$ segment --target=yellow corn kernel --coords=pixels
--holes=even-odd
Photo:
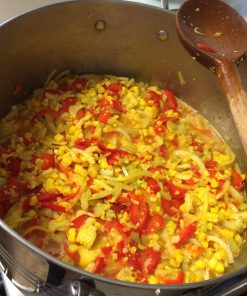
[[[218,264],[218,260],[217,262],[216,258],[212,257],[214,258],[211,258],[208,264],[209,268],[214,270],[215,269],[217,264]]]
[[[231,173],[232,174],[230,169],[226,169],[225,168],[224,173],[227,177],[231,177]]]
[[[200,270],[205,268],[206,266],[205,262],[202,260],[197,260],[194,264],[196,269]]]
[[[218,213],[219,212],[219,208],[215,206],[216,207],[212,207],[210,210],[210,212],[214,213]]]
[[[215,253],[214,256],[216,260],[220,260],[224,258],[221,257],[221,253],[219,251]]]
[[[178,264],[180,265],[183,261],[183,259],[184,259],[182,254],[181,253],[177,253],[176,255],[175,253],[175,258]]]
[[[202,232],[199,232],[198,236],[198,240],[201,242],[205,240],[206,236],[206,234]]]
[[[203,248],[208,248],[208,242],[206,241],[202,241],[201,244]]]
[[[76,237],[76,229],[74,228],[70,228],[68,231],[68,241],[71,243],[75,243]]]
[[[212,230],[213,226],[214,225],[210,222],[208,223],[207,224],[207,228],[208,230]]]
[[[115,146],[111,144],[107,144],[107,148],[110,149],[116,149],[116,146]]]
[[[166,228],[167,230],[169,235],[171,236],[174,235],[176,228],[176,224],[172,221],[171,220],[167,223]]]
[[[99,164],[102,169],[105,169],[109,167],[108,163],[107,162],[106,158],[100,158],[98,161]]]
[[[69,164],[71,164],[73,160],[71,156],[67,156],[66,154],[66,157],[63,157],[61,162],[63,166],[67,167],[71,165]]]
[[[74,172],[79,174],[80,175],[85,177],[87,175],[87,171],[81,166],[77,164],[76,163],[74,170]]]
[[[215,271],[218,273],[223,274],[225,270],[224,265],[220,262],[218,262],[215,267]]]
[[[72,253],[74,253],[78,251],[78,246],[75,244],[71,244],[68,246],[68,250]]]
[[[56,142],[60,142],[64,141],[64,136],[62,134],[59,134],[55,135],[54,139]]]
[[[237,233],[234,238],[235,238],[235,241],[240,244],[243,242],[243,238]]]
[[[215,179],[214,178],[210,180],[212,181],[209,183],[211,183],[211,187],[214,188],[218,188],[219,184],[219,182]]]
[[[1,168],[0,169],[0,177],[2,177],[6,176],[7,173],[5,169]]]
[[[93,178],[96,178],[97,174],[98,174],[97,165],[90,165],[88,169],[88,175]]]
[[[32,196],[30,200],[30,206],[35,206],[37,203],[38,202],[38,198],[36,196]]]
[[[137,250],[138,249],[134,246],[132,246],[130,250],[131,255],[132,254],[135,254]]]
[[[175,267],[179,267],[180,263],[179,265],[176,260],[173,258],[172,257],[169,261],[170,266]]]
[[[220,232],[223,237],[229,239],[233,238],[234,234],[235,233],[231,230],[227,229],[222,229]]]
[[[148,283],[151,284],[159,284],[159,282],[156,276],[152,275],[148,277]]]

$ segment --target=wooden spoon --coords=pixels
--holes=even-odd
[[[247,49],[247,24],[243,18],[230,6],[219,0],[188,0],[182,5],[177,14],[176,19],[179,37],[187,50],[203,65],[214,70],[221,82],[229,103],[231,112],[243,144],[246,153],[247,155],[247,95],[243,88],[242,83],[237,70],[237,65],[242,61]]]

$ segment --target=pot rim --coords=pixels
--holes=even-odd
[[[63,268],[76,273],[96,280],[108,284],[112,284],[124,287],[140,289],[141,288],[148,290],[168,290],[172,291],[179,290],[187,290],[199,288],[207,286],[212,286],[223,282],[239,275],[247,271],[247,266],[241,268],[236,271],[233,271],[219,277],[211,279],[198,282],[182,284],[164,285],[166,284],[147,284],[135,283],[127,282],[109,278],[99,275],[88,272],[82,269],[65,263],[59,260],[52,256],[35,246],[25,239],[14,230],[7,225],[1,218],[0,220],[0,227],[25,246],[32,251]],[[15,17],[11,18],[0,24],[0,30],[12,23],[19,20],[21,18],[55,7],[66,5],[73,5],[80,2],[89,3],[102,3],[102,0],[75,0],[67,1],[58,3],[54,3],[49,5],[43,6],[38,8],[21,14]],[[165,10],[162,8],[147,4],[136,2],[132,2],[124,0],[104,0],[105,4],[106,3],[117,5],[138,6],[145,7],[150,10],[156,10],[175,17],[175,15],[172,11]]]

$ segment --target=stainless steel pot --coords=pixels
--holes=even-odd
[[[21,101],[32,89],[43,84],[48,74],[54,69],[61,71],[68,69],[81,73],[109,73],[119,75],[133,76],[138,80],[160,85],[174,90],[176,94],[203,114],[216,128],[231,146],[237,155],[242,170],[246,172],[247,166],[247,159],[232,120],[226,100],[213,73],[205,69],[194,61],[185,51],[178,40],[175,27],[175,18],[173,14],[164,10],[144,5],[120,1],[107,0],[103,1],[86,0],[58,4],[37,10],[17,18],[7,23],[0,28],[0,112],[2,117],[9,110],[10,106]],[[48,255],[30,244],[7,226],[4,222],[0,220],[0,254],[1,268],[21,291],[28,295],[123,295],[144,295],[180,295],[184,293],[193,295],[206,287],[217,285],[246,271],[247,259],[245,255],[247,246],[244,247],[239,257],[229,273],[219,278],[192,284],[174,285],[145,285],[122,282],[87,273],[82,270],[65,264]],[[12,94],[17,82],[21,83],[24,87],[21,93],[16,98]],[[240,68],[245,85],[247,85],[246,71],[247,63],[243,63]],[[178,77],[179,70],[187,82],[184,86],[180,85]],[[247,286],[247,280],[243,279],[242,287]],[[227,292],[223,294],[218,295],[232,295]]]

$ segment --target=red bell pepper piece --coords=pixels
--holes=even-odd
[[[141,234],[144,229],[145,229],[149,216],[149,208],[143,196],[138,196],[131,192],[129,194],[131,198],[131,205],[129,209],[129,214],[131,222],[136,225],[136,230],[140,232]]]
[[[118,203],[123,204],[130,204],[131,201],[130,196],[120,196],[117,200]]]
[[[158,119],[158,120],[162,121],[163,124],[165,124],[170,121],[173,122],[179,121],[179,118],[177,117],[171,117],[165,116]]]
[[[26,212],[30,210],[31,209],[30,202],[30,198],[28,197],[27,196],[23,202],[22,207],[22,208],[24,212]]]
[[[10,177],[9,177],[6,183],[6,188],[7,186],[10,190],[14,188],[18,188],[17,189],[22,191],[25,192],[29,191],[29,187],[27,182],[23,182],[17,179],[19,178],[12,176]]]
[[[129,233],[124,230],[124,226],[117,220],[115,219],[111,220],[113,221],[105,222],[104,227],[105,231],[111,231],[109,230],[113,229],[117,230],[120,233],[123,238],[123,239],[127,239],[129,237]]]
[[[100,144],[98,139],[92,138],[86,138],[84,139],[78,139],[75,143],[74,147],[78,149],[84,150],[91,146],[99,146]]]
[[[157,193],[161,191],[161,189],[157,181],[157,180],[154,179],[150,177],[146,178],[145,180],[147,184],[154,193]]]
[[[47,201],[56,200],[59,195],[56,193],[40,193],[42,194],[38,194],[37,197],[39,201]]]
[[[25,146],[30,146],[28,145],[32,144],[32,141],[27,138],[28,137],[22,136],[23,142]]]
[[[122,88],[122,84],[118,83],[114,83],[108,86],[103,86],[106,87],[104,88],[113,92],[120,92]]]
[[[161,280],[163,284],[167,284],[172,285],[181,284],[185,281],[184,280],[185,275],[183,271],[179,271],[177,277],[174,279],[170,279],[166,278],[163,276],[157,275],[157,277]]]
[[[61,102],[61,106],[62,105],[59,110],[60,114],[63,113],[67,112],[69,111],[69,107],[76,104],[77,100],[75,97],[69,97],[65,99]]]
[[[54,168],[55,166],[55,158],[53,154],[46,152],[44,152],[41,157],[43,160],[41,167],[42,170],[46,170],[50,168]]]
[[[168,191],[172,198],[177,199],[183,199],[187,191],[186,189],[180,187],[175,185],[170,181],[167,180],[166,182]]]
[[[87,139],[80,139],[76,140],[75,144],[74,145],[75,148],[79,149],[84,150],[91,146],[91,142],[90,139],[86,138]]]
[[[204,151],[204,147],[200,144],[193,138],[192,141],[192,145],[195,151],[197,151],[201,153],[205,152]]]
[[[156,122],[155,122],[153,126],[153,127],[155,134],[159,135],[165,133],[166,129],[166,128],[162,123],[161,125]]]
[[[46,201],[42,201],[41,203],[40,201],[40,204],[42,207],[49,208],[56,212],[64,212],[66,211],[65,207],[64,207],[60,205],[58,205],[54,203]]]
[[[205,167],[208,169],[212,169],[217,167],[218,162],[216,161],[206,161],[205,163]]]
[[[153,100],[156,107],[160,108],[160,103],[162,100],[162,99],[161,95],[156,93],[157,92],[152,91],[148,91],[148,93],[150,96],[151,100]]]
[[[118,260],[121,260],[122,259],[127,255],[125,251],[124,253],[124,248],[127,247],[127,242],[126,242],[123,240],[122,240],[118,242],[117,245],[117,256]]]
[[[161,202],[162,204],[162,208],[165,213],[171,217],[172,217],[178,214],[179,212],[174,209],[179,209],[179,208],[184,202],[184,200],[182,199],[174,199],[170,201],[166,200],[167,199],[162,198]]]
[[[197,46],[198,48],[203,50],[207,52],[215,53],[215,50],[209,46],[205,43],[200,42],[202,43],[197,43]]]
[[[179,143],[177,139],[174,139],[169,142],[174,146],[174,147],[179,148]]]
[[[99,100],[98,104],[100,105],[98,106],[105,107],[112,105],[110,104],[112,103],[108,100],[104,98],[100,99],[102,100]]]
[[[186,242],[191,238],[194,237],[197,227],[195,222],[193,223],[192,223],[186,226],[180,233],[180,238],[179,242],[175,243],[175,247],[178,248],[179,248]]]
[[[66,178],[69,179],[70,179],[70,177],[69,170],[64,167],[60,162],[57,166],[57,168],[61,174],[62,173],[65,174]]]
[[[44,117],[42,116],[48,115],[53,118],[53,119],[58,120],[60,116],[60,113],[58,111],[48,108],[44,108],[46,109],[43,109],[38,112],[34,115],[33,120],[35,120],[39,118],[40,117]]]
[[[67,201],[72,199],[80,192],[80,188],[78,188],[77,191],[69,195],[64,197],[63,200],[63,201]]]
[[[195,183],[194,179],[192,178],[191,178],[187,180],[184,180],[184,183],[188,185],[194,185]]]
[[[159,153],[160,151],[161,156],[166,156],[167,154],[167,150],[165,145],[161,145],[159,148]]]
[[[108,256],[109,258],[109,254],[110,255],[112,251],[112,247],[108,246],[110,247],[103,247],[102,250],[103,255],[107,258]]]
[[[83,108],[82,108],[78,110],[76,114],[76,119],[79,120],[85,117],[85,110],[84,112]]]
[[[89,216],[82,214],[84,215],[81,215],[74,219],[71,223],[74,228],[79,229],[86,221],[89,217]]]
[[[106,261],[104,257],[96,257],[95,261],[94,262],[95,266],[93,271],[96,275],[97,274],[101,273],[104,268],[106,265]]]
[[[145,273],[152,274],[155,270],[160,261],[161,255],[159,251],[157,251],[150,247],[149,247],[145,249],[144,254],[140,260],[141,266],[142,266]]]
[[[113,108],[122,113],[125,112],[126,112],[126,108],[122,103],[120,100],[116,99],[112,101],[113,107]]]
[[[166,104],[165,108],[166,107],[168,109],[175,109],[179,106],[178,105],[177,101],[172,91],[168,90],[165,90],[164,93],[165,94],[167,99]]]
[[[244,185],[244,184],[243,180],[241,176],[238,172],[234,171],[232,171],[231,179],[231,183],[233,187],[237,189],[239,191],[241,191]]]
[[[87,84],[87,80],[83,78],[79,77],[78,77],[74,79],[68,87],[67,85],[67,90],[73,92],[77,92],[81,90],[84,90],[86,88]]]
[[[192,163],[190,165],[191,169],[195,175],[195,176],[199,178],[203,175],[201,173],[196,166]],[[212,172],[211,170],[210,173]]]
[[[142,232],[145,234],[150,234],[157,231],[161,230],[164,226],[165,224],[164,219],[161,215],[157,214],[154,214],[154,215],[150,217],[147,223],[147,225],[144,231]]]
[[[110,112],[104,109],[102,110],[101,110],[98,117],[98,121],[104,124],[108,123],[107,122],[111,117],[112,116]]]
[[[17,177],[19,175],[20,169],[21,160],[18,158],[14,157],[10,157],[8,160],[7,164],[7,168],[10,172],[12,176]]]

